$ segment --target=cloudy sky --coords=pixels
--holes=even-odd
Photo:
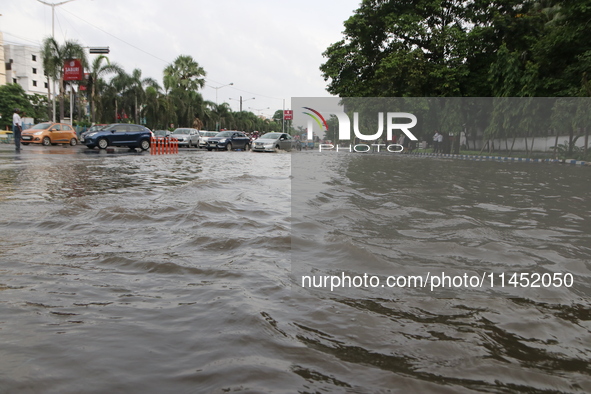
[[[329,97],[318,67],[325,61],[321,54],[328,46],[342,38],[343,23],[358,7],[360,0],[162,0],[76,0],[55,7],[55,36],[58,41],[76,40],[84,46],[110,46],[110,60],[119,64],[129,73],[139,67],[143,77],[152,77],[161,83],[163,69],[179,55],[191,55],[207,72],[203,96],[208,100],[222,102],[228,102],[234,111],[238,111],[240,96],[243,101],[243,109],[268,116],[285,105],[289,109],[291,97]],[[33,45],[40,46],[43,39],[52,34],[52,7],[35,0],[3,0],[0,4],[0,29],[4,34],[5,43]],[[64,0],[42,0],[48,3],[60,3]]]

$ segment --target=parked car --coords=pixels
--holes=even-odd
[[[193,146],[198,147],[199,145],[199,130],[192,128],[176,128],[171,134],[172,137],[177,139],[179,147],[184,146],[189,147],[189,148]]]
[[[206,148],[208,139],[211,137],[215,137],[218,133],[214,131],[200,131],[199,146],[199,148]]]
[[[111,124],[101,130],[88,134],[85,138],[85,143],[88,148],[92,149],[96,147],[100,149],[105,149],[109,146],[126,146],[131,149],[140,148],[147,151],[150,147],[150,140],[153,133],[147,128],[141,125],[129,124]]]
[[[89,129],[81,133],[79,138],[81,143],[84,143],[85,139],[85,137],[89,134],[100,130],[108,126],[108,124],[98,124],[91,126]]]
[[[47,146],[57,144],[64,144],[77,145],[78,141],[77,135],[73,127],[67,124],[47,122],[34,125],[32,128],[22,131],[21,138],[21,142],[23,145],[27,145],[31,143]]]
[[[155,130],[154,132],[153,130],[154,137],[159,138],[166,138],[171,136],[171,132],[168,130]]]
[[[219,150],[226,150],[239,149],[250,150],[250,139],[244,132],[236,131],[223,131],[218,133],[213,137],[209,137],[206,147],[209,152],[214,149]]]
[[[265,151],[274,152],[280,150],[290,151],[296,149],[300,148],[300,142],[294,139],[288,133],[270,132],[272,133],[267,133],[254,140],[252,147],[252,151]]]

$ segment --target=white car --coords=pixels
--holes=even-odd
[[[299,141],[293,139],[290,134],[285,133],[275,132],[271,132],[263,135],[256,139],[252,144],[252,151],[264,151],[275,152],[280,150],[289,151],[300,148]]]
[[[199,148],[206,148],[207,142],[207,140],[211,137],[213,137],[218,133],[214,131],[199,131],[200,135],[199,140]]]
[[[171,137],[178,139],[178,145],[180,146],[193,147],[191,146],[199,147],[199,130],[192,128],[177,128],[172,132]]]

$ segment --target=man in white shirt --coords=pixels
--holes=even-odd
[[[22,128],[22,120],[20,116],[20,110],[17,108],[15,108],[13,116],[13,137],[14,135],[15,148],[16,152],[20,152],[20,144]]]
[[[433,151],[434,153],[438,153],[440,150],[440,141],[439,139],[441,135],[440,136],[439,131],[435,131],[435,133],[433,137]]]

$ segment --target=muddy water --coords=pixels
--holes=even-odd
[[[0,256],[0,392],[86,393],[347,392],[591,392],[591,302],[591,193],[589,169],[555,165],[457,161],[380,155],[331,159],[312,152],[268,154],[182,150],[179,155],[99,154],[78,148],[28,148],[19,157],[6,150],[0,151],[0,222],[2,229]],[[476,291],[430,292],[425,289],[363,288],[334,290],[301,287],[297,272],[328,273],[417,274],[441,272],[571,272],[575,283],[570,287],[529,289],[491,288]],[[291,252],[292,239],[307,246]]]

